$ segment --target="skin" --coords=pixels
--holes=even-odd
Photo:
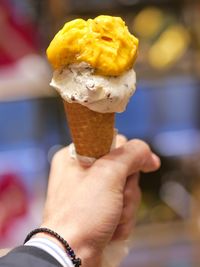
[[[62,237],[66,239],[75,252],[77,256],[81,258],[83,267],[101,267],[102,254],[105,247],[114,240],[123,240],[128,238],[133,228],[136,214],[140,201],[141,192],[138,184],[139,172],[149,172],[157,170],[160,165],[160,160],[150,149],[148,145],[142,141],[138,140],[127,141],[124,136],[117,136],[117,148],[105,156],[98,160],[90,167],[84,167],[70,157],[69,148],[65,148],[56,153],[52,161],[47,197],[44,213],[43,222],[41,227],[48,227],[59,233]],[[57,242],[55,239],[45,234],[39,234],[36,236],[44,236]]]

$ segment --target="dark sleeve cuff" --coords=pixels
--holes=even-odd
[[[7,255],[0,258],[0,267],[6,266],[13,267],[41,267],[51,267],[55,266],[58,267],[62,267],[62,265],[53,257],[45,251],[39,248],[30,246],[21,246],[14,249],[7,254]]]

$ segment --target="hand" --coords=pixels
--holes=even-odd
[[[156,170],[160,166],[160,162],[157,156],[153,154],[147,144],[139,140],[132,140],[128,142],[122,137],[118,137],[119,146],[107,155],[99,159],[90,167],[84,167],[70,157],[69,149],[65,148],[56,153],[53,159],[51,167],[49,183],[42,227],[48,227],[59,233],[62,237],[66,239],[75,252],[77,256],[81,258],[83,262],[83,266],[100,266],[102,251],[109,242],[114,239],[126,238],[132,228],[133,218],[132,220],[133,211],[138,205],[140,193],[137,182],[138,171],[148,172]]]

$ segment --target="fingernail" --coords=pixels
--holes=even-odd
[[[161,162],[160,159],[156,154],[152,153],[152,158],[154,162],[157,166],[160,166]]]

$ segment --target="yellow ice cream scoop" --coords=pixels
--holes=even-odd
[[[76,19],[65,24],[63,28],[57,33],[47,49],[47,56],[54,69],[58,69],[73,63],[85,62],[91,65],[95,69],[96,73],[107,76],[108,75],[117,76],[121,74],[132,67],[137,55],[138,43],[138,39],[131,34],[130,33],[125,23],[120,17],[115,17],[102,15],[93,19],[89,19],[86,21],[82,19]]]

